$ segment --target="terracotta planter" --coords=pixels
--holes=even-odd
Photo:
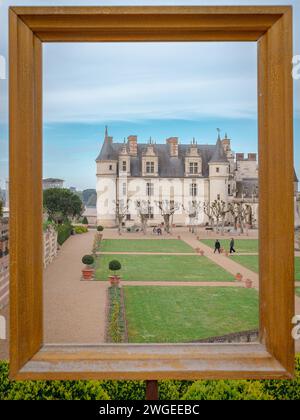
[[[199,252],[202,257],[204,255],[204,251],[202,250],[199,251]]]
[[[94,269],[86,267],[87,268],[82,269],[82,276],[84,280],[89,280],[93,277],[94,271]]]
[[[243,276],[242,275],[241,273],[237,273],[235,277],[237,281],[242,281]]]
[[[116,275],[113,275],[109,276],[109,279],[111,286],[119,286],[120,282],[120,276]]]
[[[245,287],[248,288],[252,288],[253,281],[249,279],[246,279],[245,283]]]

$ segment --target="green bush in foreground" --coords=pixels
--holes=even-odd
[[[143,400],[145,396],[145,381],[140,381],[18,381],[8,381],[8,363],[1,361],[0,366],[0,400],[109,400]],[[178,399],[189,400],[300,400],[300,356],[298,355],[296,361],[296,378],[292,380],[273,380],[251,381],[243,380],[237,381],[233,380],[207,381],[159,381],[159,399],[164,400],[174,400]]]

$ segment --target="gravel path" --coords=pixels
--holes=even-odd
[[[44,337],[45,343],[71,343],[92,344],[104,342],[106,293],[107,286],[107,282],[80,281],[82,265],[81,259],[83,255],[91,252],[95,231],[92,230],[87,233],[70,237],[63,245],[54,261],[45,269],[44,276]]]

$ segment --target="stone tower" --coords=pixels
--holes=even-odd
[[[229,168],[229,163],[221,140],[219,135],[218,137],[215,150],[208,164],[209,166],[209,201],[212,202],[218,199],[223,200],[227,203],[228,197],[228,190]]]

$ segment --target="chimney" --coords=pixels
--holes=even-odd
[[[236,160],[239,161],[243,161],[244,159],[244,153],[236,153]]]
[[[166,138],[166,142],[169,146],[169,150],[171,158],[172,157],[178,157],[178,137],[171,137],[167,139]]]
[[[132,156],[137,156],[137,136],[135,135],[131,135],[127,137],[128,141],[129,149],[129,154]]]
[[[221,142],[222,142],[223,147],[225,151],[226,152],[227,152],[231,150],[230,139],[228,138],[227,133],[225,133],[225,137],[223,138]]]

